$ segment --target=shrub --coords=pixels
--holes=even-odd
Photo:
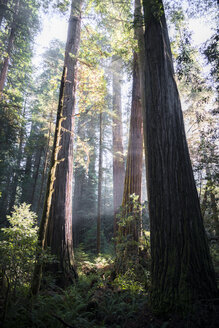
[[[37,234],[38,228],[36,224],[36,214],[30,210],[30,206],[24,203],[19,206],[15,206],[11,216],[7,216],[10,226],[6,228],[1,228],[0,241],[0,265],[3,282],[5,279],[8,285],[15,295],[17,287],[21,286],[24,287],[28,287],[30,283],[32,275],[35,258],[37,242]]]

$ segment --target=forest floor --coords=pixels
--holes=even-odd
[[[65,327],[74,328],[102,328],[106,327],[117,328],[217,328],[219,321],[219,299],[211,303],[204,303],[196,304],[192,312],[184,317],[177,315],[158,317],[153,314],[149,308],[148,301],[149,278],[145,285],[145,277],[141,281],[134,273],[131,269],[127,274],[113,277],[113,261],[106,260],[102,257],[92,262],[85,257],[80,263],[78,268],[79,276],[77,283],[65,290],[61,289],[55,283],[53,277],[49,276],[44,280],[44,287],[36,298],[31,299],[27,296],[17,296],[10,301],[5,322],[1,327],[8,328],[28,328],[32,327],[41,328],[61,328]]]

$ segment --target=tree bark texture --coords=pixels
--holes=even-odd
[[[131,116],[130,123],[129,140],[125,179],[123,198],[123,207],[129,204],[130,206],[127,207],[127,214],[132,212],[132,206],[130,202],[130,195],[134,194],[139,196],[139,204],[141,201],[141,193],[142,171],[143,149],[143,128],[142,105],[141,95],[140,78],[140,72],[139,67],[140,63],[138,53],[134,52],[133,61],[133,78],[132,95]],[[136,231],[134,239],[138,242],[138,235]],[[137,28],[140,28],[136,26],[135,29],[135,37],[137,40]],[[137,15],[138,7],[135,11],[135,18]],[[137,0],[135,4],[136,7]]]
[[[216,295],[216,283],[203,223],[198,196],[192,170],[185,133],[183,118],[179,96],[175,80],[169,39],[162,1],[144,0],[145,26],[145,77],[146,85],[145,92],[144,125],[145,137],[148,153],[148,176],[149,204],[151,235],[152,281],[151,303],[154,311],[165,312],[185,308],[195,300],[210,298]]]
[[[124,243],[126,244],[123,252],[118,252],[117,257],[117,271],[122,272],[126,270],[126,266],[129,265],[128,259],[133,262],[138,260],[138,245],[140,233],[141,219],[141,212],[140,208],[141,198],[142,176],[143,145],[143,128],[142,105],[141,96],[140,77],[140,73],[139,69],[140,63],[137,52],[134,52],[133,59],[133,74],[132,97],[131,112],[128,149],[123,197],[122,208],[123,206],[123,217],[127,219],[126,225],[123,227],[119,227],[119,236],[122,242],[125,237]],[[136,40],[139,27],[138,24],[137,16],[139,8],[136,0],[135,3],[135,38]],[[134,194],[138,196],[138,200],[129,197]],[[132,217],[131,221],[128,219]]]
[[[100,112],[99,123],[99,164],[98,183],[98,199],[97,218],[97,254],[99,254],[101,249],[101,210],[102,192],[102,178],[103,174],[102,161],[103,152],[102,141],[103,136],[102,135],[102,125],[103,117],[102,112]]]
[[[50,212],[52,203],[52,198],[54,191],[54,185],[57,165],[61,162],[57,160],[60,147],[61,130],[61,126],[63,119],[63,112],[64,92],[66,77],[66,67],[64,66],[61,83],[60,89],[59,102],[57,114],[56,125],[54,140],[53,149],[51,159],[51,165],[48,177],[46,194],[44,207],[42,217],[40,224],[39,235],[38,240],[39,238],[39,244],[40,252],[43,252],[46,248],[46,238],[50,216]],[[42,276],[42,263],[40,260],[40,255],[42,254],[37,254],[36,263],[34,269],[31,291],[33,295],[37,294],[39,290]]]
[[[81,9],[83,0],[76,0],[72,2],[67,41],[66,45],[64,66],[66,69],[66,79],[64,84],[63,103],[61,118],[61,127],[58,157],[59,164],[56,169],[55,175],[54,188],[50,210],[49,217],[47,237],[47,245],[51,248],[51,252],[56,256],[60,262],[59,269],[63,274],[63,283],[67,284],[75,278],[72,231],[72,192],[73,170],[73,140],[74,124],[75,102],[77,63],[77,56],[80,42],[81,20]]]
[[[114,56],[112,61],[113,77],[113,193],[114,215],[114,233],[115,237],[118,229],[117,224],[117,215],[122,204],[123,191],[124,187],[125,171],[125,167],[123,149],[123,140],[122,117],[121,94],[121,82],[122,78],[121,71],[122,70],[121,59],[115,56]]]
[[[62,275],[60,284],[65,286],[69,284],[76,276],[74,265],[73,243],[72,236],[72,189],[73,167],[73,123],[75,106],[76,74],[77,55],[80,41],[81,21],[81,9],[83,0],[72,1],[65,55],[63,74],[60,89],[59,101],[53,150],[51,161],[51,167],[48,178],[46,197],[39,233],[40,249],[44,250],[46,246],[50,246],[52,254],[56,255],[59,261],[58,269]],[[38,259],[34,271],[32,286],[32,293],[37,294],[39,290],[42,273],[42,264]]]

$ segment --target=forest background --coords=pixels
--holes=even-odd
[[[124,179],[119,181],[119,177],[125,174],[125,164],[128,151],[132,97],[133,69],[133,53],[138,51],[137,41],[134,37],[136,22],[134,18],[134,2],[84,1],[81,22],[81,39],[77,61],[78,70],[77,74],[73,137],[74,155],[73,196],[73,239],[75,256],[81,282],[63,296],[56,288],[58,278],[48,274],[44,278],[45,290],[53,290],[54,294],[49,301],[50,307],[57,303],[57,313],[51,315],[51,308],[44,311],[36,308],[45,305],[49,296],[45,295],[32,306],[32,319],[28,313],[28,305],[20,300],[28,292],[33,276],[37,238],[36,218],[39,225],[42,216],[51,162],[62,73],[65,54],[65,43],[57,38],[50,41],[46,49],[36,56],[42,22],[55,16],[54,24],[58,20],[67,22],[70,10],[70,1],[4,0],[0,2],[0,46],[1,62],[0,91],[1,95],[0,116],[0,189],[1,259],[3,295],[2,299],[3,323],[10,327],[14,324],[24,326],[24,320],[36,320],[35,325],[41,327],[46,315],[47,327],[57,324],[64,325],[69,321],[78,327],[131,326],[136,314],[142,307],[151,284],[150,271],[150,226],[146,180],[145,158],[142,162],[141,202],[143,209],[139,208],[138,199],[133,196],[135,204],[131,214],[138,213],[141,221],[138,239],[138,257],[143,269],[135,269],[129,262],[122,270],[118,260],[127,249],[129,234],[115,234],[115,218],[117,213],[120,221],[120,233],[127,222],[122,221],[124,214],[117,209],[122,205]],[[217,1],[195,1],[164,1],[176,78],[182,104],[186,133],[193,170],[209,245],[217,277],[219,270],[219,249],[218,244],[219,232],[218,209],[218,169],[217,92],[218,88],[217,11]],[[89,306],[106,302],[104,295],[98,295],[97,290],[103,288],[103,278],[115,281],[111,298],[113,315],[103,313],[97,321],[91,316]],[[194,23],[205,24],[207,31],[201,40],[193,37],[192,30]],[[67,303],[73,298],[72,304],[84,307],[86,311],[68,309],[67,314],[59,307],[64,297]],[[43,260],[54,268],[60,260],[48,252],[44,254]],[[128,323],[116,309],[123,301],[126,316],[131,313]],[[122,166],[115,179],[115,157]],[[131,303],[121,294],[121,290],[130,293]],[[89,287],[92,291],[87,299],[81,295]],[[168,321],[159,322],[152,316],[155,326],[161,326]],[[120,138],[115,150],[115,134]],[[115,253],[115,243],[121,247]],[[59,25],[53,27],[53,36]],[[117,205],[115,193],[119,194]],[[44,44],[50,39],[47,35]],[[112,271],[117,277],[112,278]],[[137,304],[135,308],[133,299]]]

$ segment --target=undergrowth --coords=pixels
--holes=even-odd
[[[65,326],[81,328],[110,327],[127,327],[127,322],[133,320],[143,307],[146,301],[146,292],[140,283],[134,280],[134,275],[131,276],[131,280],[126,277],[120,276],[118,279],[112,280],[111,271],[113,263],[112,259],[101,257],[90,259],[87,255],[80,252],[82,259],[78,268],[79,274],[79,278],[76,284],[65,290],[55,287],[47,286],[47,290],[41,290],[39,296],[33,299],[18,300],[10,306],[5,324],[5,327],[12,328],[27,328],[31,327],[44,328],[60,328]]]

